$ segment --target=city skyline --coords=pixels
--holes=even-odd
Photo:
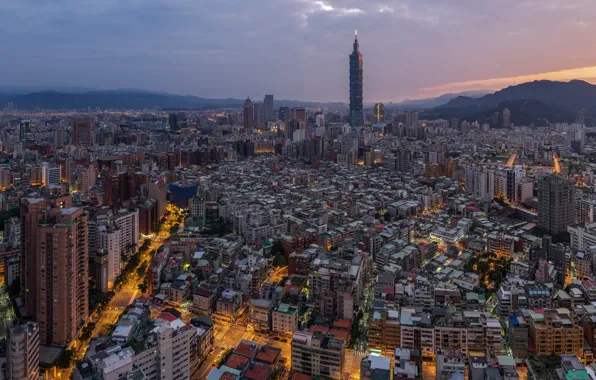
[[[331,0],[286,0],[250,6],[232,2],[218,2],[204,6],[187,2],[169,3],[154,0],[126,4],[102,2],[93,7],[83,7],[71,1],[32,7],[25,2],[0,4],[1,23],[5,29],[0,39],[11,53],[11,59],[0,64],[7,85],[32,86],[78,86],[103,88],[136,88],[218,98],[260,98],[265,94],[274,94],[277,99],[300,99],[318,101],[347,101],[348,85],[344,79],[344,47],[354,29],[360,30],[361,42],[367,46],[367,69],[370,73],[364,89],[368,102],[385,102],[432,96],[472,89],[496,89],[531,79],[586,79],[593,82],[596,75],[596,53],[580,47],[589,45],[595,26],[589,22],[595,11],[589,1],[506,1],[495,5],[487,1],[458,1],[443,5],[431,0],[418,2]],[[246,30],[247,20],[267,27]],[[42,19],[34,29],[29,26],[28,19]]]

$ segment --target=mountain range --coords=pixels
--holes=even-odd
[[[507,88],[488,94],[484,91],[479,91],[454,94],[447,94],[434,98],[415,100],[409,100],[399,103],[387,103],[387,109],[417,109],[421,111],[420,119],[447,119],[456,118],[460,120],[488,122],[496,112],[502,113],[504,108],[510,108],[512,123],[520,125],[544,125],[549,122],[569,122],[574,121],[579,111],[584,111],[589,122],[591,114],[596,114],[596,86],[584,81],[557,82],[544,80],[525,83]],[[202,109],[211,108],[242,107],[244,99],[211,99],[188,95],[183,96],[157,92],[132,89],[123,89],[102,91],[77,88],[63,88],[59,91],[53,90],[36,91],[28,93],[24,90],[18,91],[14,88],[0,88],[0,105],[11,101],[17,109],[83,109],[99,107],[103,109]],[[275,106],[301,106],[312,108],[344,103],[325,103],[288,100],[275,100]]]
[[[470,121],[489,122],[492,116],[496,112],[502,113],[505,108],[509,108],[511,112],[511,120],[514,124],[523,125],[545,125],[549,122],[573,122],[580,111],[584,112],[588,124],[592,124],[591,115],[596,114],[596,86],[582,80],[574,80],[567,82],[561,82],[541,80],[508,87],[491,94],[476,98],[461,96],[454,98],[445,104],[423,112],[421,118],[435,119],[440,118],[447,119],[454,118]]]

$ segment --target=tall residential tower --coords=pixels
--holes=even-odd
[[[349,63],[350,77],[350,114],[349,119],[350,125],[354,128],[359,128],[364,125],[363,104],[363,57],[359,50],[359,45],[356,31],[353,47],[353,51],[350,57]]]

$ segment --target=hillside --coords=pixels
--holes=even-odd
[[[462,108],[477,107],[485,109],[495,106],[505,101],[536,100],[546,105],[564,108],[576,113],[583,109],[587,112],[592,113],[596,112],[596,86],[584,81],[576,80],[568,82],[557,82],[544,80],[525,83],[515,86],[511,86],[491,94],[478,98],[474,98],[462,96],[453,99],[441,107],[448,108]]]
[[[499,112],[502,116],[503,109],[508,108],[511,112],[511,122],[517,125],[529,125],[542,126],[546,125],[550,122],[572,122],[575,118],[576,113],[565,108],[554,105],[548,105],[536,100],[506,100],[492,107],[488,107],[479,105],[473,105],[462,107],[438,107],[432,110],[422,113],[421,117],[425,119],[446,119],[457,118],[461,121],[465,120],[470,121],[477,121],[480,123],[491,123],[492,116],[495,112]]]

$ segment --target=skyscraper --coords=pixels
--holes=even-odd
[[[244,121],[243,125],[245,129],[251,129],[253,128],[254,116],[254,110],[252,101],[248,97],[244,103]]]
[[[295,120],[306,124],[307,117],[305,108],[303,107],[293,107],[290,112],[290,118],[291,120]]]
[[[288,121],[289,119],[290,111],[289,107],[282,106],[284,107],[280,107],[278,112],[279,114],[279,120],[284,121]]]
[[[383,103],[376,103],[373,110],[373,115],[374,123],[378,124],[379,123],[384,123],[385,121],[385,108]]]
[[[93,145],[92,128],[93,122],[91,118],[72,118],[72,144],[77,145],[89,146]]]
[[[274,110],[273,106],[274,102],[274,96],[272,95],[265,95],[264,102],[264,106],[265,122],[274,121],[275,119],[274,114]]]
[[[568,226],[574,224],[575,214],[575,186],[574,182],[555,174],[551,174],[541,179],[538,184],[538,226],[549,233],[554,235],[567,231]]]
[[[253,103],[254,112],[254,116],[253,127],[256,128],[262,128],[264,123],[265,123],[265,119],[264,104],[262,103]]]
[[[507,108],[506,107],[503,111],[503,125],[505,128],[509,128],[511,125],[511,117],[510,110]]]
[[[88,217],[81,207],[72,207],[72,198],[63,186],[54,186],[50,188],[44,188],[44,194],[39,196],[23,198],[21,204],[21,248],[22,284],[21,288],[27,312],[31,314],[39,325],[40,344],[60,346],[67,346],[77,335],[79,330],[88,318]]]
[[[359,128],[364,125],[363,104],[363,57],[359,50],[359,45],[356,31],[353,47],[353,51],[349,58],[350,96],[350,125],[355,128]]]

